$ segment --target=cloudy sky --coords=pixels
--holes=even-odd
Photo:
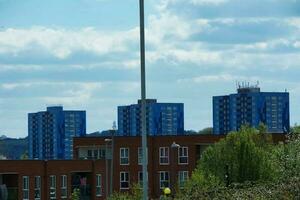
[[[87,127],[89,132],[111,128],[113,121],[117,119],[117,106],[135,103],[140,96],[139,77],[139,57],[138,0],[0,0],[0,133],[13,137],[22,137],[27,135],[27,113],[46,109],[46,105],[63,104],[66,109],[82,109],[87,111]],[[226,94],[235,92],[235,81],[249,81],[255,84],[258,80],[263,91],[283,91],[287,89],[290,93],[291,123],[300,122],[300,0],[145,0],[146,12],[146,39],[147,97],[156,98],[161,102],[183,102],[185,106],[185,128],[198,130],[212,125],[212,96]]]

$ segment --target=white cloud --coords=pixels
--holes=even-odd
[[[58,82],[44,81],[32,81],[30,82],[20,82],[8,83],[4,83],[0,84],[0,89],[9,90],[22,89],[32,87],[44,87],[46,88],[51,86],[59,88],[66,87],[70,88],[71,87],[79,89],[82,91],[91,91],[102,88],[102,82],[62,82],[56,81]],[[66,93],[68,93],[73,95],[75,94],[74,90],[73,93],[71,90]]]
[[[69,30],[62,28],[33,27],[28,29],[21,29],[9,28],[0,32],[0,54],[12,54],[16,55],[21,52],[35,49],[45,51],[59,59],[65,59],[73,53],[77,51],[84,51],[94,53],[100,55],[113,52],[123,52],[128,50],[128,44],[138,41],[138,29],[134,28],[127,31],[113,32],[103,32],[90,27],[77,30]]]
[[[42,70],[43,66],[35,65],[18,64],[13,65],[9,64],[9,65],[4,64],[0,64],[0,72],[13,71],[37,71]]]
[[[218,5],[223,4],[229,1],[230,0],[190,0],[191,3],[195,5]]]
[[[159,47],[168,41],[173,43],[177,40],[183,40],[188,38],[194,32],[191,26],[191,23],[188,22],[178,16],[165,12],[158,16],[156,15],[150,15],[149,18],[149,25],[146,31],[146,35],[147,43],[149,42],[151,44],[155,45]]]
[[[261,79],[258,77],[253,76],[251,77],[241,76],[228,74],[224,73],[226,74],[210,75],[203,75],[191,78],[184,79],[180,79],[176,82],[181,83],[188,82],[199,83],[216,82],[226,82],[243,81],[255,82]]]
[[[229,1],[230,0],[160,0],[158,3],[157,0],[152,0],[156,7],[159,11],[165,10],[169,7],[168,6],[173,4],[173,5],[181,3],[190,4],[193,6],[210,5],[217,6],[225,3]]]

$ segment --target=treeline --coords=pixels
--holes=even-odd
[[[23,158],[26,153],[28,149],[28,138],[26,137],[27,138],[15,139],[8,138],[0,140],[0,155],[2,155],[8,159],[13,160],[15,160]]]

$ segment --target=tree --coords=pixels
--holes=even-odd
[[[240,131],[228,134],[227,137],[205,151],[199,164],[199,168],[205,177],[214,176],[221,180],[225,185],[228,180],[231,183],[242,183],[246,181],[271,180],[274,176],[274,168],[270,159],[270,153],[266,147],[264,147],[269,145],[265,143],[268,140],[261,140],[260,132],[253,128],[247,127],[242,127]],[[226,179],[225,175],[229,176]]]
[[[25,151],[20,157],[21,160],[28,160],[29,159],[28,152],[29,151]]]
[[[131,189],[129,193],[125,192],[117,193],[112,194],[108,199],[109,200],[138,200],[142,199],[142,190],[140,185],[138,184],[133,184],[131,187]]]
[[[216,187],[223,187],[228,186],[234,183],[238,183],[275,180],[278,175],[276,168],[273,164],[275,158],[272,156],[271,145],[267,143],[270,141],[268,136],[264,135],[265,133],[262,125],[260,131],[256,129],[248,127],[242,127],[240,131],[230,133],[222,140],[206,149],[201,158],[196,169],[193,173],[189,181],[187,182],[184,193],[189,193],[198,192],[200,189],[204,191]]]
[[[71,196],[71,200],[80,200],[80,189],[79,188],[75,188],[72,193]]]
[[[287,179],[300,177],[300,128],[299,126],[295,126],[292,128],[292,132],[287,135],[287,139],[285,144],[281,143],[283,144],[278,145],[274,151],[274,153],[277,157],[278,161],[278,167],[280,168],[281,176],[282,179],[285,180]]]
[[[213,132],[213,128],[212,127],[208,127],[206,128],[205,128],[197,132],[199,133],[196,134],[212,134]]]
[[[266,199],[270,200],[275,199],[300,199],[300,127],[296,126],[291,129],[293,131],[287,136],[288,140],[277,145],[273,145],[271,135],[267,133],[265,125],[261,124],[257,130],[249,127],[242,127],[240,131],[228,134],[225,139],[208,148],[203,154],[196,169],[193,173],[190,179],[186,184],[183,192],[176,199],[228,199]]]

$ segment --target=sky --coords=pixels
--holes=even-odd
[[[87,110],[87,133],[109,129],[117,118],[117,106],[136,103],[140,97],[139,42],[139,13],[138,0],[0,0],[0,135],[4,134],[11,137],[27,137],[27,113],[45,110],[48,105],[62,104],[64,109]],[[236,81],[245,81],[255,84],[258,80],[262,91],[290,92],[291,125],[300,122],[300,0],[145,0],[146,40],[146,85],[148,98],[157,98],[159,102],[183,102],[185,110],[185,129],[199,130],[203,128],[212,126],[212,96],[236,93]]]

